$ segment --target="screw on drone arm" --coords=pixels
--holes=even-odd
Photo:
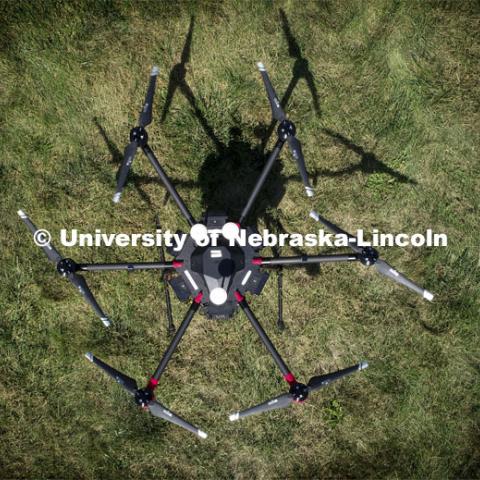
[[[237,412],[229,416],[230,421],[234,421],[259,413],[287,407],[293,403],[301,404],[306,401],[310,393],[323,387],[338,379],[369,367],[367,362],[360,362],[360,363],[339,371],[325,375],[312,377],[309,381],[307,385],[296,382],[291,383],[289,391],[272,399],[255,406],[242,411]]]
[[[295,382],[295,378],[278,352],[257,319],[243,296],[237,290],[234,294],[239,305],[254,328],[265,346],[271,355],[282,374],[284,379],[290,384]]]
[[[150,270],[165,270],[175,268],[175,262],[155,262],[133,263],[126,263],[104,264],[77,264],[78,270],[87,271],[106,271],[125,270],[129,271]]]
[[[115,193],[112,200],[116,203],[120,201],[122,192],[126,182],[127,177],[138,148],[148,142],[148,136],[145,128],[152,122],[152,110],[156,81],[159,71],[158,67],[154,66],[151,71],[149,83],[144,103],[139,116],[138,125],[130,131],[130,142],[125,149],[124,154],[124,158],[117,175],[117,184]]]
[[[330,255],[326,255],[310,256],[306,255],[287,257],[257,257],[252,260],[252,264],[268,267],[289,266],[306,265],[323,263],[344,262],[355,261],[359,259],[358,255],[352,254],[332,254]]]
[[[269,76],[263,63],[259,62],[257,65],[262,77],[271,107],[273,118],[280,122],[278,128],[278,136],[289,143],[289,147],[297,165],[307,196],[311,197],[314,193],[313,189],[309,181],[304,158],[300,141],[296,137],[296,129],[294,123],[287,118],[270,80]]]
[[[169,361],[172,356],[185,332],[198,309],[200,305],[203,296],[201,292],[195,298],[185,316],[169,346],[163,356],[155,372],[152,376],[152,379],[158,383],[158,381],[163,373]]]
[[[179,426],[203,439],[207,437],[207,434],[168,409],[156,400],[155,401],[154,390],[158,382],[150,381],[149,385],[145,388],[139,389],[137,383],[134,379],[119,371],[109,365],[93,355],[89,352],[84,355],[88,360],[104,371],[108,375],[112,378],[127,391],[130,395],[134,396],[135,403],[144,410],[149,411],[152,415],[163,419],[171,423]]]
[[[399,284],[403,285],[431,302],[434,296],[431,292],[416,284],[379,257],[378,251],[371,247],[362,247],[358,245],[358,239],[318,214],[316,211],[310,211],[310,217],[319,222],[336,234],[341,234],[347,236],[350,248],[357,254],[357,258],[364,266],[374,266],[377,272]]]
[[[244,208],[242,212],[238,223],[242,224],[245,219],[249,213],[256,199],[268,176],[284,145],[285,141],[281,139],[278,139],[273,150],[270,155],[264,167]]]
[[[76,288],[95,312],[102,322],[106,327],[110,326],[110,321],[99,305],[88,286],[84,278],[76,273],[79,269],[77,264],[71,259],[62,257],[58,251],[54,248],[50,241],[41,241],[41,248],[52,263],[55,263],[57,271],[60,275],[68,279]],[[37,229],[26,213],[20,210],[17,213],[33,235],[38,246],[42,230]]]
[[[196,223],[190,212],[175,188],[167,175],[161,166],[151,148],[146,144],[141,147],[143,151],[155,169],[162,182],[170,195],[173,199],[177,205],[190,226],[192,226]]]

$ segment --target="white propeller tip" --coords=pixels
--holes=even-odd
[[[358,370],[363,370],[367,368],[368,368],[369,364],[367,363],[369,362],[363,361],[359,363],[359,367]]]
[[[119,203],[121,198],[121,192],[117,192],[119,193],[115,193],[113,197],[113,202],[115,203]]]
[[[313,188],[309,187],[305,187],[305,189],[307,197],[312,197],[314,196],[314,192]]]
[[[424,290],[423,294],[423,298],[431,302],[433,300],[434,296],[435,295],[426,290]]]
[[[198,430],[197,433],[198,436],[203,439],[207,438],[207,433],[201,430]]]
[[[231,422],[236,421],[239,419],[239,412],[229,415],[229,419]]]
[[[110,320],[106,317],[102,317],[101,320],[105,327],[109,327],[111,324]]]
[[[312,210],[311,212],[310,210],[309,216],[315,220],[315,221],[319,221],[319,215],[316,211]]]
[[[93,354],[90,352],[85,353],[85,358],[91,362],[93,362]]]
[[[22,210],[21,209],[17,211],[17,215],[18,214],[20,218],[27,218],[27,217],[26,213]]]
[[[159,73],[159,67],[157,66],[153,66],[151,72],[151,76],[157,76]]]
[[[258,71],[266,71],[266,69],[263,63],[261,62],[257,62],[257,64],[256,64],[258,69],[260,70]]]

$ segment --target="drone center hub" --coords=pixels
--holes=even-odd
[[[243,295],[248,291],[259,295],[268,278],[268,273],[260,271],[260,266],[252,261],[260,248],[252,248],[247,241],[245,246],[232,238],[234,225],[237,232],[238,226],[229,221],[225,213],[209,213],[205,215],[200,224],[195,225],[180,252],[171,252],[182,265],[175,270],[180,274],[175,278],[171,279],[170,283],[179,299],[184,301],[202,292],[202,310],[209,318],[220,319],[230,318],[235,313],[238,303],[235,297],[237,291]],[[205,246],[198,245],[197,233],[202,237],[209,236],[210,242]],[[255,232],[248,227],[245,232],[247,236]]]
[[[146,145],[148,141],[148,135],[145,129],[144,128],[139,126],[134,128],[130,131],[130,140],[131,142],[135,141],[141,147]]]

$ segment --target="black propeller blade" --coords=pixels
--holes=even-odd
[[[179,426],[193,433],[204,440],[207,436],[206,433],[191,424],[173,412],[169,410],[155,399],[152,388],[147,387],[143,389],[139,389],[135,380],[128,376],[118,371],[89,352],[84,355],[89,361],[95,364],[122,386],[127,392],[134,396],[136,404],[148,411],[154,416],[161,418],[169,422]]]
[[[149,138],[145,129],[152,121],[152,112],[156,81],[159,71],[158,67],[154,66],[151,71],[149,83],[143,106],[139,116],[138,125],[130,131],[130,142],[124,150],[124,158],[117,175],[117,184],[115,193],[112,200],[116,203],[120,201],[123,189],[129,172],[138,148],[146,145]]]
[[[280,101],[277,96],[265,67],[263,63],[259,62],[258,61],[257,66],[259,70],[262,77],[269,101],[271,106],[272,115],[274,119],[280,122],[286,119],[286,116],[281,105]]]
[[[303,403],[308,397],[309,393],[328,385],[328,384],[345,376],[367,368],[368,362],[362,362],[351,367],[332,373],[320,376],[312,377],[306,385],[296,382],[292,384],[288,393],[285,393],[272,399],[242,411],[234,413],[229,416],[230,421],[234,421],[256,414],[277,409],[285,408],[289,406],[293,403]]]
[[[22,220],[35,238],[36,238],[39,245],[45,253],[50,261],[54,263],[58,263],[62,258],[58,251],[53,247],[50,242],[46,243],[47,237],[43,237],[43,242],[41,237],[48,234],[44,233],[35,226],[26,213],[22,210],[18,210],[17,213]],[[40,238],[38,237],[40,234]]]
[[[93,355],[91,352],[86,352],[85,356],[88,360],[96,365],[104,371],[133,396],[136,392],[138,390],[138,386],[136,381],[130,377],[120,372]]]
[[[287,119],[284,111],[273,87],[270,80],[269,76],[263,63],[259,62],[258,61],[257,66],[261,74],[270,104],[273,118],[279,122],[278,133],[279,137],[287,141],[300,173],[301,177],[307,196],[312,197],[314,193],[314,191],[309,181],[300,141],[295,137],[296,131],[295,125],[291,121]]]
[[[76,273],[77,269],[77,264],[71,259],[62,257],[58,252],[45,237],[48,233],[38,229],[33,223],[25,212],[19,209],[18,214],[22,220],[27,226],[33,235],[35,243],[41,247],[51,262],[56,264],[58,273],[67,278],[77,289],[82,295],[87,302],[93,309],[102,322],[106,327],[110,327],[110,321],[97,302],[89,288],[87,283],[84,278]],[[42,240],[42,235],[44,236]]]
[[[377,250],[371,247],[360,247],[356,237],[346,232],[314,211],[310,211],[310,216],[316,221],[321,223],[330,230],[336,234],[342,234],[347,236],[350,248],[359,255],[359,259],[364,265],[369,266],[373,265],[379,273],[399,284],[403,285],[413,291],[420,295],[428,301],[432,301],[434,296],[431,292],[416,284],[383,260],[379,258]]]

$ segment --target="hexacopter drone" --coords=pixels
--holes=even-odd
[[[240,306],[280,370],[289,387],[289,391],[263,403],[230,415],[229,419],[233,421],[258,413],[286,407],[293,403],[303,403],[310,393],[327,385],[337,379],[368,367],[366,361],[336,372],[313,377],[305,384],[298,382],[274,346],[247,303],[244,295],[248,292],[259,296],[270,274],[261,267],[301,266],[318,263],[359,261],[366,266],[374,266],[379,273],[432,301],[433,295],[407,278],[381,259],[374,248],[359,246],[356,238],[313,211],[309,215],[336,234],[345,234],[353,253],[308,256],[274,257],[262,257],[257,254],[262,249],[234,242],[238,234],[285,143],[288,143],[298,167],[307,196],[313,196],[313,190],[309,182],[300,142],[296,137],[295,125],[287,119],[263,64],[258,64],[271,107],[273,118],[280,123],[277,130],[278,139],[237,222],[228,221],[227,215],[220,212],[206,212],[200,222],[196,222],[158,161],[148,143],[146,128],[152,121],[152,107],[158,67],[152,69],[145,101],[139,117],[139,125],[130,131],[130,142],[125,150],[123,163],[120,167],[114,201],[119,202],[133,159],[139,147],[146,155],[191,228],[184,246],[177,252],[170,250],[175,260],[158,262],[105,264],[79,264],[68,258],[63,258],[49,242],[41,246],[50,261],[56,264],[57,271],[75,286],[108,328],[110,321],[96,301],[85,280],[78,272],[120,270],[130,271],[155,269],[175,271],[178,275],[168,281],[180,301],[193,300],[182,322],[154,373],[144,388],[139,388],[135,380],[118,371],[90,353],[85,357],[102,369],[134,397],[136,404],[154,415],[194,433],[201,438],[206,438],[206,433],[184,420],[155,400],[154,392],[170,359],[196,312],[200,309],[210,318],[225,319],[232,317]],[[24,212],[20,209],[18,213],[36,239],[40,232]],[[219,235],[216,246],[200,246],[200,240],[212,233]],[[247,236],[255,232],[254,227],[245,227]]]

